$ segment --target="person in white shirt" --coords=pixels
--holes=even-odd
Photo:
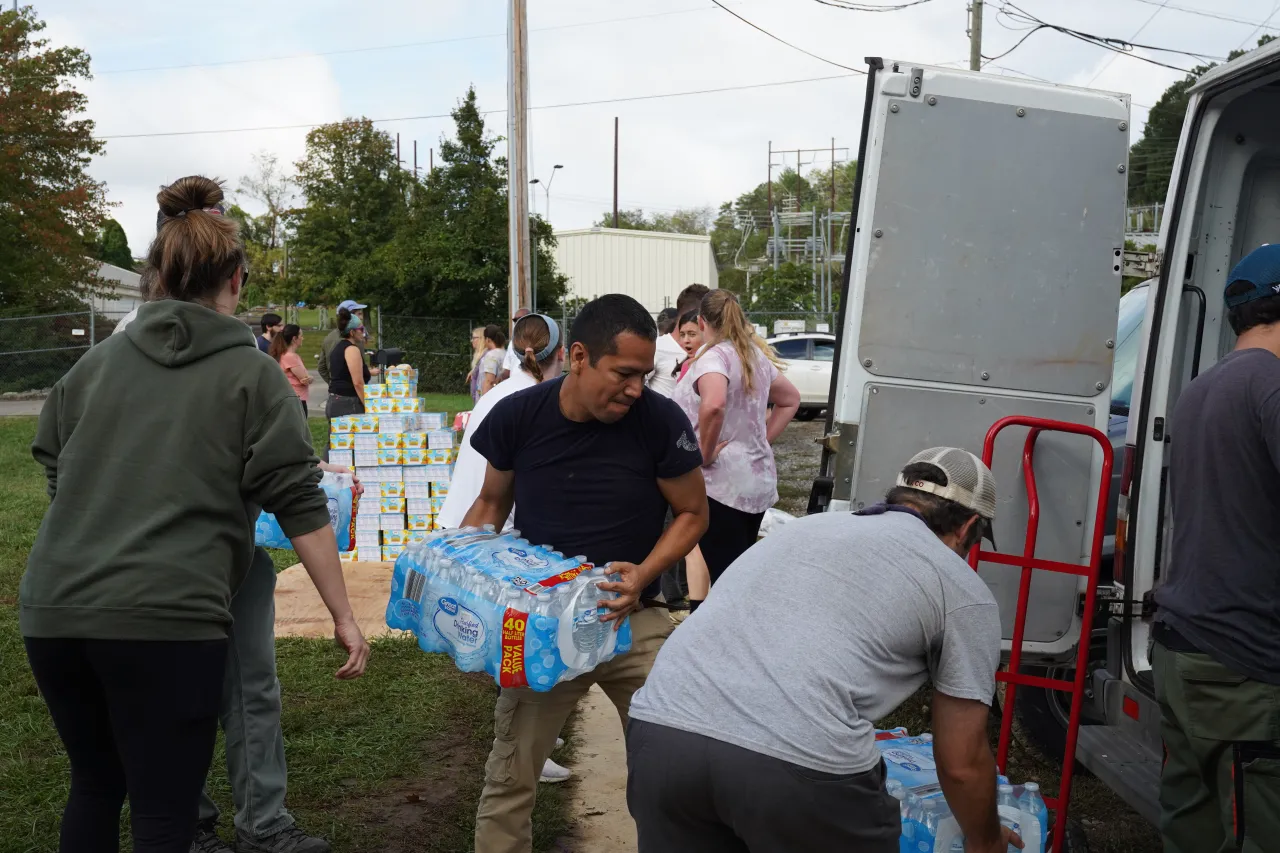
[[[516,319],[510,346],[524,357],[511,369],[509,377],[495,386],[478,401],[470,416],[455,465],[449,493],[438,516],[440,526],[446,528],[458,527],[480,493],[488,464],[486,458],[472,447],[471,438],[484,419],[502,399],[561,375],[564,355],[558,324],[548,316],[528,313]],[[546,783],[564,782],[571,777],[572,772],[548,758],[540,774],[540,781]],[[514,506],[505,526],[510,529],[514,516]]]
[[[654,370],[646,379],[647,387],[669,398],[674,395],[679,363],[686,357],[683,348],[679,343],[675,329],[675,320],[679,316],[675,309],[666,308],[657,317],[659,335],[656,342]]]

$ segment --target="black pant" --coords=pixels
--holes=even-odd
[[[714,584],[733,562],[756,542],[764,513],[747,513],[733,508],[708,497],[709,513],[709,525],[699,543],[703,557],[707,565],[711,583]]]
[[[188,853],[196,832],[199,796],[213,757],[228,641],[136,641],[24,638],[31,669],[71,762],[71,787],[61,826],[60,853],[117,853],[120,815],[125,796],[130,800],[134,853]]]
[[[868,771],[845,776],[822,773],[714,739],[632,718],[627,729],[628,772],[627,803],[638,829],[638,853],[791,853],[795,851],[840,851],[844,853],[895,853],[899,849],[900,815],[898,801],[886,793],[884,762]]]

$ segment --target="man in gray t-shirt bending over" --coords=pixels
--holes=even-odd
[[[949,447],[918,453],[902,471],[883,504],[853,515],[833,512],[801,518],[782,526],[733,563],[706,602],[666,641],[643,688],[632,698],[628,736],[628,805],[638,827],[640,853],[781,853],[785,851],[841,851],[845,853],[895,853],[901,826],[897,801],[885,791],[885,770],[874,740],[874,723],[932,679],[934,752],[945,796],[966,836],[968,853],[1004,853],[1011,839],[996,817],[996,767],[985,732],[1000,656],[1001,629],[997,605],[988,588],[962,557],[989,531],[995,507],[995,483],[989,470],[972,454]]]

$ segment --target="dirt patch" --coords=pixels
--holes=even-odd
[[[275,595],[276,622],[275,629],[277,637],[287,636],[321,638],[333,636],[333,625],[329,614],[303,566],[298,564],[278,573]],[[390,634],[391,630],[386,625],[385,616],[394,564],[388,563],[342,563],[343,572],[349,598],[358,623],[366,638]]]
[[[574,828],[572,834],[557,840],[556,850],[566,853],[636,853],[636,827],[628,811],[626,802],[627,760],[623,732],[616,708],[599,687],[593,686],[578,706],[578,719],[574,731],[575,759],[571,765],[576,778],[569,782],[569,814]]]

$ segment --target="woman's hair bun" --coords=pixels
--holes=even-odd
[[[161,189],[156,198],[161,211],[166,217],[173,217],[190,210],[199,210],[212,207],[224,199],[224,190],[220,181],[201,176],[189,176],[180,179]]]

